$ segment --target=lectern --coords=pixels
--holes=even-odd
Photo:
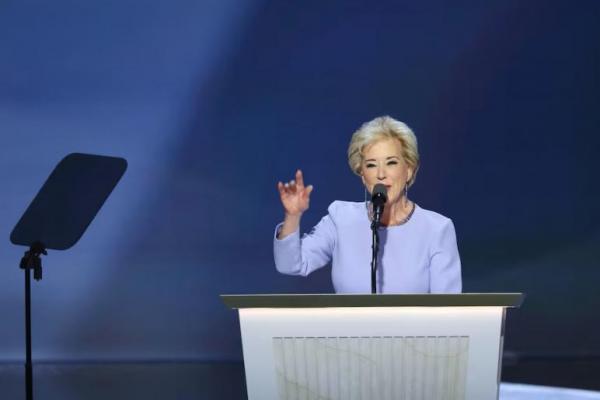
[[[500,294],[342,295],[337,294],[299,295],[221,295],[227,307],[239,309],[239,313],[247,388],[249,400],[301,399],[380,400],[394,399],[457,400],[498,400],[506,308],[520,306],[524,296],[519,293]]]

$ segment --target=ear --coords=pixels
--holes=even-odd
[[[407,182],[412,182],[412,179],[414,175],[414,169],[410,167],[408,167],[407,170]]]

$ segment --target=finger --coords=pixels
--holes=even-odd
[[[285,188],[284,184],[280,181],[277,183],[277,187],[280,194],[282,197],[285,193]]]
[[[291,191],[290,184],[289,182],[283,183],[280,182],[278,185],[278,189],[279,188],[281,193],[284,194],[289,194]]]
[[[308,185],[304,191],[304,194],[305,198],[309,198],[309,197],[312,192],[314,188],[313,185]]]
[[[299,168],[296,173],[296,181],[299,188],[299,189],[303,189],[304,187],[303,173],[302,172]]]

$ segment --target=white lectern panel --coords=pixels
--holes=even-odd
[[[363,308],[240,309],[240,320],[249,400],[286,399],[439,399],[476,400],[497,399],[503,307],[417,307],[383,308]]]
[[[468,359],[468,337],[395,337],[281,337],[273,339],[276,371],[280,399],[378,399],[382,400],[403,399],[435,399],[459,400],[465,398],[466,370]]]

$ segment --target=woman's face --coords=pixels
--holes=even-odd
[[[397,139],[389,138],[385,138],[374,143],[366,147],[363,151],[363,160],[361,166],[361,174],[363,183],[371,194],[375,185],[380,183],[387,187],[388,204],[395,203],[401,199],[406,183],[412,178],[413,170],[407,165],[402,156],[402,145]]]

